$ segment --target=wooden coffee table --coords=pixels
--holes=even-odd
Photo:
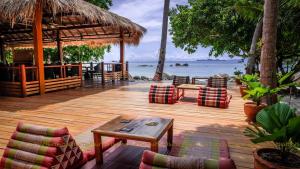
[[[185,90],[195,90],[197,91],[201,88],[199,87],[203,87],[203,85],[187,84],[184,84],[177,86],[177,95],[178,99],[177,97],[178,101],[181,97],[184,97]],[[180,93],[181,90],[181,95]]]
[[[171,150],[173,141],[173,119],[168,119],[156,117],[130,117],[120,116],[93,130],[92,131],[94,135],[94,139],[96,159],[97,164],[103,164],[103,157],[102,142],[101,137],[103,136],[112,137],[125,140],[133,140],[147,142],[151,143],[151,151],[158,152],[158,145],[159,141],[163,136],[166,132],[168,134],[167,139],[167,146],[168,150]],[[132,131],[120,131],[125,128],[132,128]]]

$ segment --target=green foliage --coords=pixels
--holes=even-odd
[[[13,54],[11,50],[6,50],[5,49],[4,54],[6,58],[7,63],[9,64],[13,63]]]
[[[79,62],[98,61],[101,59],[103,59],[104,55],[106,52],[110,52],[110,46],[104,47],[90,47],[86,45],[83,45],[79,46],[67,46],[63,48],[64,62],[69,63]],[[55,62],[59,61],[57,48],[46,48],[48,49],[44,49],[44,60],[46,61],[50,55],[51,62]]]
[[[175,8],[171,10],[170,16],[171,32],[173,36],[173,41],[177,47],[179,47],[190,53],[195,52],[199,46],[206,47],[212,47],[209,55],[218,56],[222,55],[226,52],[231,56],[246,56],[246,54],[249,50],[251,42],[252,36],[249,32],[254,32],[255,25],[251,22],[243,19],[237,12],[235,8],[236,0],[190,0],[188,5],[179,5]]]
[[[257,114],[256,119],[256,124],[253,125],[253,127],[248,127],[244,132],[245,135],[251,138],[251,141],[256,144],[268,141],[273,141],[277,147],[281,151],[282,159],[285,159],[289,152],[296,148],[296,147],[300,142],[300,134],[299,130],[300,126],[300,117],[296,116],[296,109],[290,107],[289,105],[281,103],[277,103],[262,110]]]
[[[252,39],[257,22],[262,19],[263,11],[263,0],[189,0],[189,5],[179,5],[171,11],[170,16],[171,32],[175,46],[181,48],[189,53],[193,53],[200,47],[211,47],[210,55],[216,57],[227,53],[231,56],[237,56],[248,57]],[[285,73],[295,69],[295,72],[300,71],[300,33],[299,29],[300,25],[300,0],[280,0],[280,4],[277,41],[277,65],[280,71]],[[257,44],[257,50],[256,52],[259,56],[262,44],[261,38]]]
[[[256,74],[251,75],[247,74],[242,76],[240,80],[244,83],[243,84],[247,85],[247,90],[244,92],[248,93],[242,98],[247,99],[249,99],[256,103],[258,105],[260,105],[263,97],[268,96],[270,96],[276,94],[282,90],[294,85],[294,83],[285,83],[287,79],[291,77],[293,74],[293,72],[286,73],[288,74],[278,76],[279,78],[277,84],[278,82],[278,87],[274,88],[272,88],[265,86],[260,82],[259,81],[259,76]]]
[[[258,74],[244,74],[246,75],[242,75],[240,78],[240,79],[243,84],[248,86],[248,83],[255,82],[259,82],[259,78]]]
[[[89,2],[104,9],[109,9],[110,6],[112,6],[112,0],[86,0]]]
[[[234,70],[235,68],[234,75],[237,77],[235,78],[239,78],[243,73],[240,69],[239,71],[235,66]]]

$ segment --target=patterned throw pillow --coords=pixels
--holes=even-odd
[[[0,168],[7,169],[70,169],[77,168],[84,164],[87,160],[80,148],[77,145],[75,141],[69,133],[67,128],[58,129],[54,129],[20,123],[19,123],[16,130],[13,134],[5,150],[2,158],[0,164]]]
[[[176,93],[175,86],[171,85],[169,86],[165,86],[151,85],[149,93],[149,103],[153,103],[168,104],[174,104],[176,101],[177,97]]]
[[[230,100],[230,99],[227,94],[227,89],[225,88],[217,88],[205,87],[201,87],[199,90],[198,101],[198,105],[201,106],[205,106],[221,108],[227,108],[229,104]]]
[[[207,87],[220,88],[227,88],[227,78],[225,77],[210,77],[208,80]]]

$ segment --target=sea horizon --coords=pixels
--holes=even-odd
[[[203,59],[201,60],[185,61],[181,60],[177,61],[171,60],[173,61],[166,61],[165,64],[164,73],[169,75],[188,76],[211,76],[221,74],[226,74],[233,77],[235,69],[244,72],[245,67],[245,63],[239,59],[225,60],[221,60]],[[129,72],[131,76],[144,76],[149,78],[153,78],[157,65],[157,61],[129,61]],[[176,64],[180,64],[182,66],[176,66]],[[186,64],[186,66],[182,65]]]

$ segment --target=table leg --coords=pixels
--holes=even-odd
[[[152,142],[151,145],[151,151],[158,153],[158,142]]]
[[[100,135],[96,133],[94,133],[94,137],[95,151],[96,162],[98,165],[102,165],[103,163],[103,157],[102,144],[101,135]]]
[[[172,148],[173,142],[173,124],[168,131],[167,138],[167,148],[169,152]]]
[[[177,100],[181,99],[180,98],[180,91],[177,87]]]

